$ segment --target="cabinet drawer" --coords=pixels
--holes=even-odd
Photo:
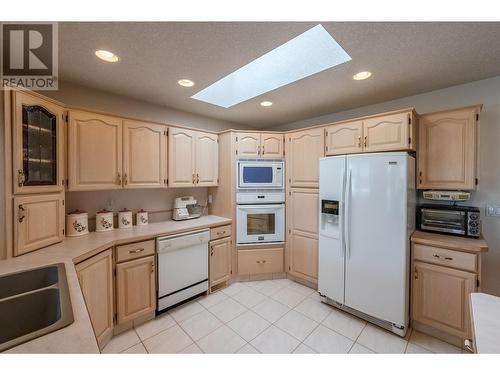
[[[154,255],[155,251],[155,240],[149,240],[147,241],[138,242],[125,245],[117,246],[116,249],[116,261],[117,263],[142,257],[150,255]]]
[[[225,237],[230,236],[231,236],[231,229],[232,231],[231,225],[226,225],[224,226],[216,227],[210,229],[210,240],[214,240]]]
[[[468,253],[423,245],[417,244],[413,244],[413,257],[415,260],[419,260],[430,263],[437,264],[460,269],[472,271],[477,271],[477,255]]]
[[[268,273],[283,272],[283,248],[273,248],[271,249],[263,249],[241,250],[238,251],[238,274],[241,275],[253,274]]]

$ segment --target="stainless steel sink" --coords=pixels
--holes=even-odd
[[[74,321],[64,263],[52,265],[26,271],[0,276],[0,351],[2,351],[67,326]]]

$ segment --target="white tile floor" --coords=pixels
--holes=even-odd
[[[233,283],[227,288],[213,294],[199,298],[161,315],[155,319],[115,337],[103,348],[103,353],[306,353],[462,353],[461,349],[417,331],[413,331],[404,338],[399,337],[362,320],[320,302],[317,293],[312,289],[287,279],[270,280]]]

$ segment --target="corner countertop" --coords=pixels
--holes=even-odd
[[[424,245],[432,246],[472,253],[488,252],[488,245],[484,238],[478,238],[478,239],[440,234],[420,231],[416,230],[411,237],[411,242]]]
[[[483,293],[470,293],[471,317],[474,335],[474,345],[478,354],[491,353],[497,354],[500,353],[500,297],[495,296]]]
[[[116,245],[144,240],[162,236],[230,224],[232,220],[214,215],[207,215],[196,219],[181,221],[169,221],[154,223],[144,226],[135,226],[130,229],[118,229],[108,232],[93,232],[80,237],[67,237],[61,242],[21,256],[0,261],[0,275],[11,273],[57,263],[65,263],[67,278],[74,318],[74,322],[66,327],[9,349],[4,353],[100,353],[97,344],[81,290],[74,265],[106,249]]]

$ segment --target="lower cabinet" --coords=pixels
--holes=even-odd
[[[238,249],[238,275],[253,275],[267,273],[276,273],[283,272],[283,248],[270,248],[258,247],[260,248],[242,249]]]
[[[232,244],[231,237],[221,238],[210,242],[209,274],[209,285],[210,291],[216,286],[229,280],[231,276],[231,260]]]
[[[116,264],[116,295],[117,317],[117,324],[120,324],[131,321],[155,310],[156,306],[155,256],[148,256],[146,257],[128,261]]]
[[[80,285],[93,328],[99,347],[102,348],[113,333],[113,304],[114,300],[113,291],[113,267],[112,250],[108,249],[76,265],[76,269]]]

